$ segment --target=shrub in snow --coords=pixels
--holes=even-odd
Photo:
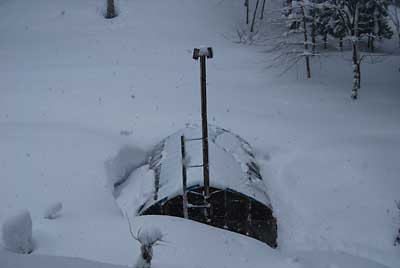
[[[58,217],[60,212],[61,212],[62,208],[63,207],[61,202],[58,202],[53,204],[46,209],[44,213],[44,218],[49,219],[54,219]]]
[[[116,156],[110,159],[105,162],[105,167],[107,175],[108,183],[109,186],[114,193],[114,188],[124,182],[132,172],[134,170],[145,163],[146,158],[146,154],[141,150],[137,148],[130,146],[125,146],[120,149]]]
[[[136,239],[140,244],[141,254],[138,258],[136,265],[136,268],[149,268],[151,267],[151,263],[153,256],[153,246],[158,244],[157,243],[161,241],[162,241],[162,234],[160,230],[156,228],[149,228],[151,229],[139,230],[139,231],[136,237]]]
[[[24,211],[8,218],[3,222],[2,229],[2,235],[5,248],[13,252],[27,254],[33,252],[32,231],[32,222],[31,217],[29,211]]]
[[[153,256],[153,247],[163,241],[162,239],[163,237],[162,232],[158,228],[150,227],[146,229],[139,229],[137,235],[134,235],[130,224],[129,217],[127,217],[129,224],[131,235],[134,239],[140,243],[141,247],[141,253],[136,263],[135,268],[151,268],[151,263]]]

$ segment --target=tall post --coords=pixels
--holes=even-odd
[[[206,83],[206,60],[204,55],[200,57],[201,79],[201,108],[202,126],[203,160],[203,172],[204,180],[205,198],[208,199],[209,195],[209,163],[208,140],[208,133],[207,110],[207,106]]]
[[[206,48],[195,48],[193,52],[193,59],[198,60],[200,57],[201,94],[201,107],[202,129],[202,141],[203,163],[204,192],[204,203],[205,207],[204,212],[206,221],[210,221],[210,212],[211,212],[209,200],[210,195],[209,164],[208,138],[207,106],[206,81],[206,58],[213,58],[213,52],[211,47]]]
[[[183,134],[181,137],[181,145],[182,165],[182,169],[183,191],[182,195],[183,199],[183,215],[185,219],[188,219],[188,207],[187,190],[187,186],[186,165],[187,163],[185,151],[185,142]]]

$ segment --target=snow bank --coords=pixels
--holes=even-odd
[[[23,256],[8,252],[2,251],[0,249],[0,267],[3,268],[57,268],[118,268],[122,268],[127,266],[121,266],[109,264],[98,262],[90,261],[78,258],[59,257],[43,255],[29,255]]]
[[[2,225],[2,237],[4,242],[5,248],[13,252],[26,254],[32,252],[34,248],[32,238],[32,222],[31,217],[29,211],[25,210],[11,216],[4,221]]]
[[[117,189],[118,195],[116,198],[118,204],[122,211],[128,213],[128,215],[136,214],[141,206],[146,203],[151,201],[154,194],[154,179],[155,175],[153,170],[149,169],[148,164],[135,170],[124,183],[120,185]]]
[[[146,155],[141,149],[131,146],[127,145],[120,149],[116,156],[109,159],[105,162],[105,167],[110,188],[114,191],[114,187],[119,185],[125,181],[132,172],[134,170],[144,163]]]

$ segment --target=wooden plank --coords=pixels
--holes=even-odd
[[[185,142],[183,134],[181,137],[181,145],[182,165],[182,187],[183,187],[182,191],[183,202],[182,200],[183,206],[183,214],[185,219],[188,219],[188,207],[187,190],[187,186],[186,167],[186,161],[185,146]]]

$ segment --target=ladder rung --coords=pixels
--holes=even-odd
[[[210,204],[196,205],[195,205],[188,203],[188,208],[209,208],[210,206]]]
[[[184,139],[184,141],[192,141],[203,140],[203,138],[193,138],[189,139]]]
[[[188,165],[190,166],[186,166],[186,168],[197,168],[205,166],[203,165]]]
[[[203,194],[192,191],[188,191],[188,193],[195,194],[193,195],[203,196]]]

